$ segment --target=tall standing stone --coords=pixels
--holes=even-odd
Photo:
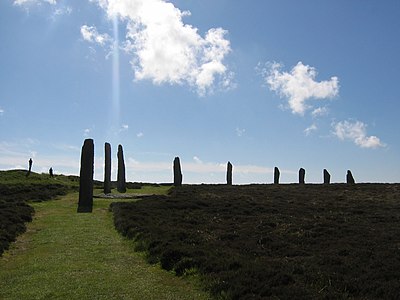
[[[182,180],[183,176],[182,175],[180,161],[179,157],[175,157],[174,161],[173,162],[173,166],[174,182],[174,186],[181,186],[182,184]]]
[[[274,184],[279,184],[280,174],[280,172],[278,168],[276,166],[274,169]]]
[[[232,164],[228,161],[227,166],[227,176],[226,174],[227,185],[232,185],[232,172],[233,168]]]
[[[331,177],[329,173],[325,168],[323,171],[323,176],[324,184],[330,184],[330,179]]]
[[[347,170],[346,180],[347,184],[355,184],[355,181],[351,171],[349,170]]]
[[[299,184],[305,184],[305,170],[304,168],[300,168],[299,171]]]
[[[118,192],[123,193],[127,192],[126,191],[126,184],[125,167],[122,144],[121,146],[120,144],[118,147],[117,157],[118,159],[118,163],[117,182],[117,188]]]
[[[86,139],[82,148],[81,157],[80,178],[79,195],[79,199],[77,212],[80,213],[92,212],[93,204],[93,184],[94,162],[94,144],[93,139]]]
[[[104,194],[108,194],[111,193],[111,146],[110,144],[106,142],[105,145],[105,160],[104,179]]]

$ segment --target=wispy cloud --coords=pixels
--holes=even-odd
[[[193,160],[197,163],[202,164],[203,163],[201,159],[199,157],[195,156],[194,155]]]
[[[238,137],[242,137],[246,131],[246,129],[241,129],[237,127],[236,129],[236,133]]]
[[[5,112],[5,111],[1,106],[0,108],[0,116],[4,114]]]
[[[298,62],[298,64],[292,68],[290,72],[281,71],[282,65],[278,63],[268,63],[265,67],[261,69],[261,74],[271,90],[275,92],[283,98],[287,99],[289,108],[290,108],[293,114],[303,115],[308,110],[313,106],[309,104],[309,100],[316,99],[328,99],[337,96],[339,92],[339,82],[338,77],[335,76],[330,78],[330,80],[317,82],[315,79],[317,75],[317,72],[315,68],[308,65],[304,65],[302,62]]]
[[[118,133],[125,132],[129,130],[129,125],[127,124],[122,124],[119,130],[118,129]]]
[[[145,135],[141,132],[140,132],[136,134],[137,138],[141,138]]]
[[[204,95],[213,90],[217,82],[226,89],[232,84],[232,74],[224,62],[225,57],[231,52],[230,41],[226,39],[227,31],[221,28],[210,28],[203,37],[198,33],[198,29],[183,22],[183,18],[190,16],[190,12],[182,11],[171,3],[164,0],[97,0],[98,4],[105,10],[110,18],[119,17],[127,22],[127,31],[124,49],[133,55],[132,64],[136,80],[150,80],[156,84],[187,84],[196,89],[199,95]],[[85,28],[85,33],[90,36],[94,35],[89,28]]]
[[[91,129],[89,128],[87,128],[83,130],[83,133],[84,137],[88,137],[91,132]]]
[[[315,123],[311,125],[304,130],[305,135],[308,136],[313,132],[317,130],[318,129]]]
[[[57,0],[14,0],[13,4],[19,6],[27,5],[38,4],[46,3],[54,5],[57,4]]]
[[[329,110],[325,107],[321,107],[314,109],[311,113],[312,117],[316,118],[319,117],[327,115],[329,112]]]
[[[357,145],[363,148],[374,148],[385,147],[385,144],[381,142],[379,138],[375,136],[367,136],[367,125],[362,122],[358,121],[343,121],[332,124],[333,130],[333,134],[341,140],[351,140]]]
[[[226,173],[226,162],[221,163],[211,162],[205,162],[198,157],[194,156],[192,161],[181,160],[182,169],[183,173],[185,172],[189,172],[202,174],[207,173]],[[172,162],[142,162],[128,157],[127,164],[128,166],[139,171],[151,172],[160,171],[172,171]],[[272,173],[274,169],[261,166],[251,165],[234,165],[234,169],[236,173],[251,174],[249,173],[260,174],[265,174]]]
[[[98,44],[103,47],[107,43],[111,41],[111,39],[109,35],[105,33],[104,34],[100,34],[97,30],[95,26],[82,25],[80,31],[83,38],[83,39],[89,42]]]
[[[54,10],[53,15],[53,19],[54,19],[59,16],[68,15],[70,15],[71,14],[73,10],[72,7],[68,6],[64,6],[66,7],[59,7]]]

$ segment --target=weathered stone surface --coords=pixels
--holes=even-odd
[[[173,162],[173,166],[174,182],[174,186],[180,186],[182,185],[182,181],[183,177],[182,175],[180,161],[179,157],[175,157],[174,161]]]
[[[325,168],[323,171],[323,178],[324,184],[330,184],[330,179],[331,177],[329,173]]]
[[[30,158],[28,164],[29,162],[29,168],[26,174],[26,178],[27,177],[30,175],[32,168],[33,161],[32,158]]]
[[[227,185],[232,185],[232,172],[233,168],[232,164],[228,161],[227,166],[227,174],[226,178],[227,182]]]
[[[347,184],[355,184],[355,181],[351,171],[349,170],[347,171],[346,180]]]
[[[279,184],[280,174],[280,172],[278,168],[276,166],[274,169],[274,184]]]
[[[93,183],[94,161],[94,144],[93,139],[86,139],[82,148],[81,157],[80,178],[79,195],[79,199],[77,212],[92,212],[93,204]]]
[[[305,184],[305,170],[304,168],[300,168],[299,171],[299,184]]]
[[[118,192],[123,193],[127,192],[126,191],[126,183],[125,166],[123,153],[123,149],[122,145],[119,145],[118,148],[117,156],[118,160],[118,164],[117,181],[117,188]]]
[[[111,193],[111,146],[109,143],[105,143],[105,160],[104,179],[104,194],[108,194]]]

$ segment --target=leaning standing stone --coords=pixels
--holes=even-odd
[[[347,184],[355,184],[355,181],[353,176],[350,170],[347,171],[346,180]]]
[[[174,182],[174,186],[181,186],[182,184],[182,180],[183,176],[182,175],[180,161],[179,157],[175,157],[174,161],[173,162],[173,166]]]
[[[232,185],[232,172],[233,168],[232,164],[228,161],[227,166],[227,175],[226,180],[227,178],[227,185]]]
[[[117,155],[118,159],[118,164],[117,183],[117,188],[118,192],[123,193],[127,192],[126,191],[126,184],[125,167],[122,144],[118,146],[118,151]]]
[[[280,174],[280,172],[278,168],[276,166],[274,169],[274,184],[279,184]]]
[[[111,193],[111,146],[109,143],[105,143],[105,160],[104,179],[104,194],[108,194]]]
[[[86,139],[82,148],[81,157],[80,179],[79,194],[79,200],[77,212],[92,212],[93,204],[93,183],[94,161],[94,144],[93,139]]]
[[[305,170],[304,168],[300,168],[299,171],[299,184],[305,184]]]
[[[323,176],[324,184],[330,184],[330,179],[331,177],[329,173],[325,168],[323,171]]]

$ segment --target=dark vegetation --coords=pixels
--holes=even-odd
[[[37,202],[50,200],[56,197],[78,189],[79,178],[75,176],[65,176],[61,175],[51,178],[46,174],[39,174],[31,172],[27,178],[25,170],[14,170],[10,171],[0,171],[0,256],[8,248],[10,243],[14,241],[17,235],[23,233],[26,229],[25,223],[31,221],[34,210],[28,203],[31,202]]]
[[[244,299],[398,299],[400,288],[400,184],[368,184],[294,185],[259,185],[239,186],[205,185],[176,187],[169,196],[154,196],[142,201],[126,203],[113,203],[111,208],[114,213],[114,220],[117,230],[128,238],[135,239],[138,251],[146,251],[149,262],[160,263],[164,269],[174,271],[178,275],[198,273],[207,289],[217,298]]]

